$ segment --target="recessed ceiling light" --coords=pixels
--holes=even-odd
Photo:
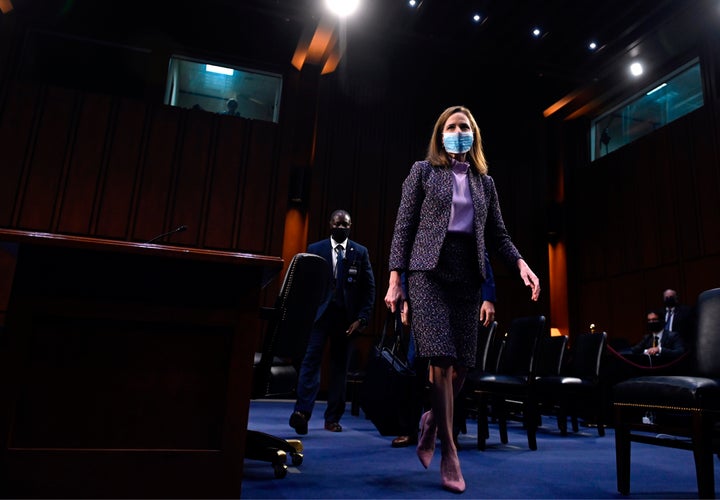
[[[633,76],[637,77],[643,74],[643,67],[641,63],[639,62],[635,62],[630,65],[630,71]]]
[[[533,37],[538,38],[541,36],[542,32],[540,28],[536,27],[534,27],[531,32]]]
[[[597,43],[594,41],[592,41],[588,43],[588,49],[593,51],[597,49]]]

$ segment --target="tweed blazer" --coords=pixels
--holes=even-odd
[[[450,220],[453,191],[453,169],[433,166],[427,161],[419,161],[414,163],[403,184],[401,200],[396,219],[389,259],[389,270],[425,271],[434,269],[437,265]],[[474,212],[473,223],[477,246],[478,256],[484,255],[486,250],[501,257],[512,270],[517,268],[517,260],[522,258],[505,228],[493,179],[489,176],[477,174],[473,169],[468,169],[468,177]],[[487,278],[484,258],[478,258],[478,264],[483,278]]]

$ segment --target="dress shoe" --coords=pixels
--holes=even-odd
[[[453,458],[443,456],[441,460],[440,473],[441,471],[441,482],[443,489],[455,493],[462,493],[466,490],[466,485],[460,469],[459,457],[455,454]]]
[[[332,432],[342,432],[342,426],[337,422],[325,422],[324,427],[325,430]]]
[[[423,466],[427,469],[431,463],[435,448],[437,433],[437,428],[432,421],[432,414],[430,410],[422,415],[420,423],[420,435],[418,440],[418,444],[416,449],[416,453]]]
[[[294,428],[297,434],[301,435],[305,435],[308,431],[308,417],[303,413],[299,411],[296,411],[291,414],[289,421],[289,425]]]
[[[398,448],[407,447],[412,445],[416,445],[418,442],[417,434],[413,435],[405,435],[396,437],[392,442],[391,445],[394,448]]]

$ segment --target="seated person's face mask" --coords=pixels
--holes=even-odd
[[[656,333],[661,332],[664,328],[664,323],[660,321],[655,320],[653,321],[648,321],[647,326],[648,331],[651,333]]]

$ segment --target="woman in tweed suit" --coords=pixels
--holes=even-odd
[[[525,285],[531,288],[531,300],[538,301],[540,290],[539,281],[512,242],[504,224],[493,179],[488,175],[480,131],[469,109],[460,105],[445,109],[436,121],[430,141],[426,160],[415,162],[403,184],[401,200],[396,219],[389,261],[390,277],[385,303],[392,312],[400,303],[409,308],[417,356],[430,359],[430,378],[432,382],[431,409],[421,417],[417,454],[423,466],[428,468],[434,453],[436,438],[440,438],[442,487],[461,494],[465,486],[452,433],[454,398],[462,387],[467,370],[475,364],[479,312],[481,304],[481,286],[486,274],[483,256],[486,248],[500,257],[511,267],[516,267]],[[399,275],[406,271],[409,297],[404,296]]]

